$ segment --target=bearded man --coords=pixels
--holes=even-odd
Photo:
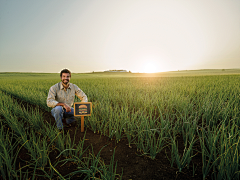
[[[75,119],[74,114],[74,109],[72,106],[74,102],[75,96],[75,95],[83,102],[88,102],[87,96],[86,95],[77,85],[70,83],[71,73],[68,69],[63,69],[60,73],[61,82],[58,83],[52,86],[49,91],[47,99],[47,106],[53,108],[51,111],[52,116],[55,118],[56,124],[58,129],[61,130],[63,129],[63,123],[61,119],[66,118],[67,127],[77,120]]]

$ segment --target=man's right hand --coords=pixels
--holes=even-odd
[[[66,110],[66,112],[71,112],[71,107],[64,103],[64,106],[63,106]]]
[[[71,107],[69,106],[65,103],[59,103],[55,106],[61,106],[66,109],[66,112],[71,112]]]

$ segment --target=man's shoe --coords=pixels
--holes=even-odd
[[[76,127],[77,125],[77,121],[75,121],[70,124],[68,124],[72,127]]]
[[[75,127],[77,124],[77,122],[75,121],[69,124],[65,124],[64,127],[65,128]]]
[[[66,124],[62,126],[65,128],[68,128],[72,126],[70,124]]]

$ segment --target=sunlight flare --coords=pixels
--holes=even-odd
[[[144,64],[143,67],[143,72],[146,73],[155,73],[157,71],[156,64],[155,64],[151,62],[148,62]]]

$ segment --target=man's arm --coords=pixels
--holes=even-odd
[[[59,103],[55,105],[57,106],[61,106],[65,108],[66,110],[66,112],[71,112],[71,107],[69,106],[65,103]]]
[[[81,101],[82,102],[88,102],[88,99],[86,95],[78,86],[74,84],[75,88],[75,94]]]
[[[47,106],[53,108],[58,104],[58,101],[55,100],[56,93],[56,89],[55,91],[54,86],[52,86],[49,90],[49,91],[47,99]]]

